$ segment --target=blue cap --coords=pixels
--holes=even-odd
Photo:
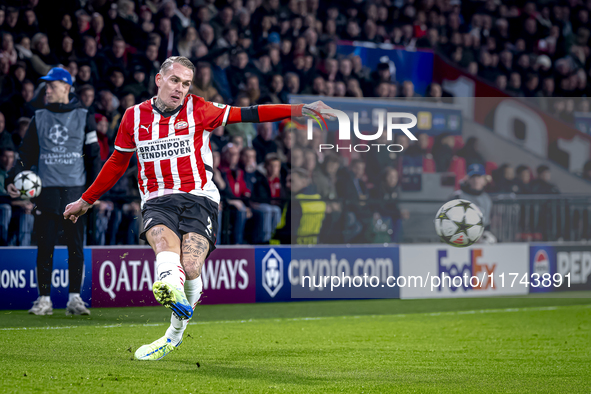
[[[279,34],[276,32],[270,33],[267,39],[269,43],[274,44],[278,44],[281,42],[281,38]]]
[[[70,85],[72,85],[72,78],[69,72],[63,68],[55,67],[50,70],[46,76],[40,78],[40,80],[49,81],[61,81],[66,83]]]
[[[486,175],[486,172],[484,166],[480,164],[470,164],[472,165],[468,166],[467,175],[470,176],[481,175],[479,176]]]

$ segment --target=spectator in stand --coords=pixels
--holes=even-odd
[[[465,159],[466,163],[466,168],[473,164],[478,164],[485,165],[486,162],[481,154],[478,150],[478,139],[475,137],[469,137],[464,145],[456,154],[456,155]]]
[[[223,148],[226,144],[230,142],[230,137],[225,131],[225,126],[220,126],[215,129],[212,132],[210,139],[212,145],[212,149],[215,151],[221,152]]]
[[[259,76],[255,74],[252,74],[247,77],[246,81],[246,85],[244,90],[246,95],[248,96],[252,104],[258,104],[261,97],[261,92],[259,82]]]
[[[522,84],[522,80],[521,75],[517,72],[511,72],[509,79],[508,86],[507,90],[512,94],[515,96],[519,97],[523,97]]]
[[[554,184],[550,183],[551,177],[551,173],[550,168],[546,165],[541,165],[536,169],[537,174],[537,178],[531,182],[531,194],[560,194],[559,190]]]
[[[293,133],[289,128],[285,127],[275,139],[277,147],[277,152],[278,156],[282,162],[282,163],[286,163],[291,154],[291,150],[293,145]]]
[[[243,140],[243,146],[247,146],[251,147],[253,139],[256,137],[257,132],[255,128],[252,123],[239,123],[237,124],[233,124],[226,126],[226,130],[231,137],[240,136]],[[248,96],[244,94],[240,94],[237,98],[235,106],[240,107],[247,107],[251,105],[251,102]]]
[[[591,181],[591,160],[589,160],[584,164],[582,176],[584,180]]]
[[[484,166],[480,164],[472,164],[467,171],[467,177],[460,183],[460,189],[454,192],[450,199],[464,199],[473,203],[480,209],[483,214],[483,224],[485,228],[482,238],[482,242],[487,243],[496,243],[496,238],[490,231],[492,207],[492,201],[489,195],[484,190],[487,183],[487,178]]]
[[[95,114],[95,119],[97,131],[97,135],[98,141],[100,148],[100,158],[103,163],[108,159],[110,152],[109,136],[108,134],[109,128],[109,124],[108,120],[105,115],[99,114]]]
[[[447,172],[454,156],[454,151],[455,141],[453,136],[447,133],[443,133],[438,136],[435,139],[432,150],[433,158],[435,162],[436,170],[438,172]]]
[[[20,149],[22,142],[24,139],[27,130],[32,119],[27,117],[22,117],[17,120],[16,127],[12,135],[12,140],[14,145],[17,150]]]
[[[385,222],[391,231],[390,238],[390,242],[400,242],[402,230],[402,219],[408,219],[409,216],[408,211],[401,211],[398,206],[399,189],[398,184],[399,179],[398,172],[394,167],[386,167],[382,172],[381,182],[370,191],[370,197],[373,199],[371,203],[374,214],[374,220],[378,218]]]
[[[124,70],[127,69],[126,44],[125,40],[121,37],[115,37],[112,42],[112,46],[105,51],[102,56],[98,57],[96,62],[99,74],[101,78],[108,76],[108,71],[114,67],[118,67]]]
[[[212,71],[210,65],[206,63],[199,63],[196,68],[196,74],[195,72],[194,82],[191,87],[190,93],[203,97],[206,101],[211,101],[218,93],[217,89],[213,86],[212,79]]]
[[[23,23],[21,26],[20,32],[26,36],[31,38],[35,34],[39,32],[39,27],[37,17],[34,9],[30,8],[24,10],[24,16]]]
[[[249,190],[253,191],[255,186],[259,179],[257,167],[256,151],[252,148],[245,148],[241,150],[240,157],[239,166],[244,172],[244,177],[246,185]]]
[[[14,39],[12,34],[8,32],[4,32],[1,36],[0,43],[0,55],[8,59],[10,65],[15,65],[18,59],[18,54],[14,46]]]
[[[223,148],[220,169],[226,187],[224,190],[226,202],[230,209],[231,221],[233,229],[231,244],[244,244],[244,230],[247,219],[253,216],[250,207],[242,200],[251,197],[251,192],[246,186],[244,177],[244,173],[238,166],[241,148],[230,142]]]
[[[415,92],[413,82],[409,80],[403,82],[402,87],[402,97],[406,99],[412,99],[414,98],[421,97],[419,94]]]
[[[300,79],[298,75],[296,73],[290,72],[285,75],[286,89],[288,94],[298,94],[300,91]]]
[[[316,167],[312,175],[313,182],[322,199],[327,200],[333,200],[337,198],[337,190],[336,188],[337,176],[340,166],[339,157],[333,154],[328,154],[325,158],[322,164]]]
[[[358,159],[351,160],[350,169],[343,169],[339,175],[339,179],[337,181],[337,194],[342,197],[354,201],[365,200],[369,197],[368,188],[365,180],[366,176],[365,173],[366,163]]]
[[[80,87],[77,93],[78,93],[80,100],[85,107],[90,111],[88,112],[94,113],[95,111],[94,105],[95,97],[95,90],[93,86],[89,84],[87,84]]]
[[[196,51],[201,42],[198,36],[197,30],[192,25],[183,30],[182,34],[177,46],[180,55],[189,58],[193,58]]]
[[[253,138],[252,145],[256,152],[256,162],[263,163],[268,154],[277,152],[277,145],[273,138],[273,128],[272,123],[259,123],[257,126],[257,137]]]
[[[494,86],[498,89],[502,91],[505,91],[507,88],[507,76],[504,74],[497,74],[496,78],[495,79]]]
[[[284,80],[282,74],[273,74],[270,78],[270,88],[268,94],[260,100],[264,103],[280,104],[288,102],[287,95],[284,90]]]
[[[318,156],[314,150],[310,149],[307,149],[303,151],[304,157],[304,163],[302,167],[303,168],[308,171],[311,176],[314,172],[317,166],[318,162]]]
[[[99,73],[99,68],[97,64],[101,62],[101,56],[97,55],[98,49],[97,43],[94,38],[87,36],[83,36],[83,46],[82,53],[80,56],[80,69],[83,65],[87,65],[90,67],[91,75],[88,79],[85,79],[86,84],[91,79],[98,82],[100,76]]]
[[[129,80],[124,89],[125,90],[130,92],[137,98],[147,95],[149,96],[148,85],[146,78],[146,71],[144,67],[140,64],[136,64],[133,69]]]
[[[531,171],[529,167],[525,165],[521,165],[517,167],[516,172],[517,178],[516,182],[518,187],[518,194],[532,194],[531,181]]]
[[[443,102],[443,90],[440,84],[436,83],[431,83],[427,88],[427,89],[425,97],[430,99],[426,100],[430,102],[434,102],[438,103]]]
[[[523,92],[525,97],[536,97],[540,94],[539,85],[539,79],[538,75],[532,73],[528,73],[526,77],[525,87],[524,85]]]
[[[51,69],[53,65],[57,65],[58,61],[57,57],[51,52],[47,36],[42,33],[38,33],[32,37],[31,42],[32,54],[31,61],[31,65],[34,72],[30,79],[34,80],[38,80],[39,77],[43,76]]]
[[[218,220],[218,227],[217,240],[221,245],[224,241],[221,235],[222,235],[222,215],[224,210],[227,203],[226,197],[228,197],[227,184],[220,169],[221,157],[220,151],[213,150],[212,154],[213,164],[212,166],[213,172],[212,180],[218,189],[220,193],[220,202]]]
[[[428,149],[429,141],[429,137],[426,133],[422,133],[418,135],[418,141],[414,141],[411,143],[408,137],[404,136],[397,137],[397,143],[400,143],[399,138],[404,140],[404,143],[409,145],[408,148],[404,148],[403,152],[409,156],[418,156],[427,157],[427,155],[431,156]]]
[[[281,207],[284,202],[280,200],[287,198],[287,194],[281,182],[280,174],[281,170],[281,163],[276,154],[270,152],[265,159],[264,164],[265,173],[259,175],[259,179],[255,184],[252,197],[253,197],[252,207],[255,214],[255,219],[260,218],[262,225],[255,228],[262,228],[262,233],[256,234],[260,236],[254,238],[254,243],[268,243],[281,218]]]
[[[0,148],[0,246],[14,245],[19,246],[30,246],[34,219],[32,212],[34,205],[30,200],[26,200],[20,199],[20,194],[17,190],[12,182],[14,175],[15,153],[12,149]],[[14,236],[9,233],[11,219],[18,223],[18,232]]]
[[[515,171],[513,167],[509,164],[502,164],[498,169],[493,172],[494,192],[499,193],[519,193],[519,187],[515,178]]]
[[[122,93],[124,87],[125,77],[125,73],[124,69],[118,66],[112,66],[107,72],[107,80],[105,81],[104,88],[110,91],[114,96],[120,97]]]
[[[240,135],[235,135],[230,138],[230,143],[234,144],[235,145],[241,149],[245,147],[244,140],[244,138]]]
[[[34,96],[34,83],[28,80],[22,80],[21,87],[19,93],[15,94],[8,100],[3,103],[0,107],[0,111],[4,114],[6,114],[6,124],[5,128],[8,130],[14,130],[17,125],[17,120],[23,117],[31,118],[34,113],[34,109],[32,105],[32,101]]]
[[[290,167],[290,169],[297,168],[302,168],[304,163],[304,152],[302,148],[298,147],[295,147],[291,149],[290,154],[288,158],[287,164],[288,163]]]
[[[236,96],[242,88],[243,89],[246,85],[246,74],[250,72],[255,72],[249,64],[249,57],[246,51],[239,49],[234,51],[229,55],[232,60],[232,64],[229,68],[227,73],[231,91],[233,96]]]
[[[6,129],[6,123],[4,114],[0,111],[0,149],[7,149],[15,152],[15,148],[10,134]]]
[[[79,68],[75,84],[74,85],[77,93],[81,87],[85,85],[89,85],[93,86],[96,82],[93,76],[92,69],[89,63],[83,61],[78,64]]]

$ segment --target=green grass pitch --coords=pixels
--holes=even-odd
[[[370,393],[410,392],[425,393],[492,392],[591,393],[591,298],[530,297],[520,298],[457,299],[451,300],[376,300],[309,302],[239,305],[199,306],[180,348],[159,362],[139,362],[131,358],[138,347],[162,336],[168,324],[170,314],[163,308],[92,309],[92,317],[66,317],[63,310],[55,310],[53,316],[42,317],[27,315],[25,311],[0,311],[0,392],[17,393],[37,392],[60,393],[159,393],[290,392],[313,393],[325,392]]]

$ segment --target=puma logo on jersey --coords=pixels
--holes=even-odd
[[[146,126],[142,125],[140,125],[140,129],[142,129],[142,128],[146,130],[146,132],[149,132],[150,125]]]

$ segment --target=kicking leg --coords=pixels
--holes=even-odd
[[[201,275],[201,270],[209,249],[209,241],[204,237],[195,233],[188,233],[183,236],[181,262],[184,268],[186,276],[186,281],[184,286],[186,295],[189,302],[194,310],[198,303],[201,296],[203,285]],[[171,315],[171,324],[166,333],[167,338],[173,339],[173,344],[182,340],[183,333],[189,320],[181,320],[174,314]]]
[[[153,291],[156,298],[160,303],[169,308],[182,319],[189,319],[192,315],[192,309],[185,296],[183,287],[185,280],[185,274],[180,261],[180,238],[171,230],[163,225],[156,225],[147,232],[146,237],[155,252],[156,256],[157,279],[153,286]]]
[[[180,239],[173,231],[163,225],[157,225],[146,232],[146,238],[156,254],[157,279],[153,285],[153,291],[156,298],[160,303],[173,311],[172,315],[180,322],[187,321],[192,315],[192,308],[184,293],[183,289],[185,274],[180,263]],[[166,335],[149,344],[141,346],[135,353],[136,359],[150,361],[159,360],[175,349],[181,344],[182,340],[173,340]]]

